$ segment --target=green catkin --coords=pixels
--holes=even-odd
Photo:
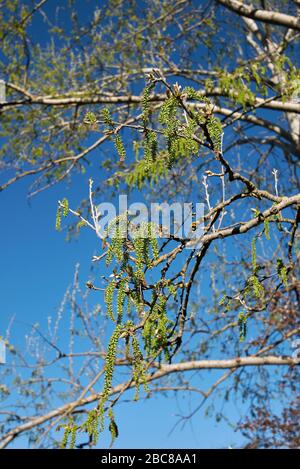
[[[171,296],[173,296],[173,298],[176,298],[177,292],[177,287],[171,283],[170,282],[167,286],[167,287],[169,291]]]
[[[243,342],[245,340],[247,332],[247,321],[248,317],[247,313],[240,312],[238,318],[239,334],[239,338],[240,342]]]
[[[147,238],[144,238],[144,264],[149,268],[151,266],[151,262],[149,253],[150,249],[150,241],[149,237],[145,237]]]
[[[176,98],[172,96],[167,99],[166,99],[161,108],[159,116],[159,121],[160,123],[168,126],[169,127],[173,127],[175,126],[175,122],[174,122],[176,117],[177,103],[178,105]]]
[[[171,358],[170,352],[168,348],[164,348],[163,354],[164,352],[164,358],[167,363],[171,362],[170,361],[170,356]]]
[[[100,426],[101,432],[104,428],[104,406],[109,396],[110,391],[111,391],[113,375],[115,365],[117,350],[118,341],[121,334],[123,330],[123,325],[117,324],[115,329],[110,338],[109,344],[108,345],[105,363],[105,369],[104,386],[101,397],[99,403],[99,410]]]
[[[130,355],[130,339],[128,335],[125,340],[124,356],[128,359],[129,355]]]
[[[196,90],[194,88],[190,87],[185,87],[183,90],[183,94],[185,94],[188,100],[189,99],[196,99],[198,98],[198,94]]]
[[[133,151],[135,155],[135,160],[138,161],[139,159],[139,153],[140,143],[137,141],[133,141]]]
[[[77,429],[76,425],[73,425],[70,431],[70,449],[74,449],[76,443],[76,439]]]
[[[266,218],[264,221],[264,230],[265,236],[267,240],[270,240],[270,226],[269,219]]]
[[[181,133],[183,137],[177,140],[178,144],[178,150],[179,156],[183,156],[187,157],[192,154],[197,154],[199,149],[199,143],[194,141],[194,135],[198,128],[199,130],[199,125],[196,121],[191,119],[188,124],[182,129]],[[199,134],[199,138],[201,138],[201,134]]]
[[[106,357],[105,368],[105,372],[104,387],[102,395],[106,400],[111,389],[113,374],[115,363],[117,348],[118,341],[121,334],[123,330],[123,325],[118,324],[113,332],[108,345]]]
[[[251,244],[252,252],[251,250],[252,265],[253,271],[256,272],[257,268],[257,260],[256,243],[256,237],[254,237]]]
[[[98,410],[96,409],[92,409],[88,414],[86,421],[81,425],[81,429],[84,429],[92,439],[92,443],[95,444],[97,443],[99,436],[99,419]]]
[[[220,299],[219,304],[219,306],[221,306],[228,302],[228,299],[226,295],[225,295]]]
[[[263,299],[264,297],[264,288],[257,275],[258,268],[257,261],[257,252],[256,245],[257,237],[253,237],[251,244],[251,260],[253,272],[253,275],[249,277],[248,283],[252,288],[254,295],[259,299]]]
[[[106,259],[106,265],[110,264],[114,256],[120,263],[124,261],[124,239],[125,233],[123,232],[125,227],[124,225],[125,221],[120,217],[116,217],[109,225],[107,231],[107,236],[111,235],[112,239],[111,243],[108,248]]]
[[[140,296],[139,291],[138,293],[131,291],[130,293],[130,297],[139,315],[143,312],[143,309],[144,305],[141,297]]]
[[[99,427],[100,415],[99,417],[97,412],[96,411],[92,424],[92,429],[93,443],[96,444],[98,440],[99,436]]]
[[[148,226],[148,236],[149,238],[152,251],[153,259],[156,260],[158,259],[159,253],[158,244],[156,236],[155,237],[156,232],[156,228],[153,223],[149,223]]]
[[[143,338],[144,342],[144,347],[148,359],[151,355],[152,349],[152,337],[153,323],[154,321],[151,313],[151,315],[147,320],[144,325],[142,333]]]
[[[122,262],[123,260],[124,255],[123,252],[123,240],[121,237],[120,231],[118,227],[116,230],[116,234],[112,240],[112,249],[116,259],[118,262]]]
[[[105,291],[104,298],[105,303],[106,307],[107,315],[114,323],[115,321],[113,310],[113,298],[114,292],[116,289],[116,284],[115,280],[112,280],[107,286]]]
[[[95,409],[90,412],[88,417],[89,421],[89,425],[88,426],[89,430],[88,431],[90,437],[91,435],[92,439],[92,443],[95,445],[97,443],[99,436],[99,418],[98,411],[99,410]]]
[[[114,126],[113,122],[111,118],[110,112],[108,108],[104,108],[103,110],[102,108],[102,118],[104,122],[108,127],[112,128]]]
[[[142,117],[144,125],[147,125],[151,113],[150,106],[150,93],[153,88],[154,88],[154,84],[151,83],[144,88],[142,100],[142,109],[143,113]]]
[[[90,125],[94,127],[97,123],[97,119],[95,114],[93,112],[89,111],[85,114],[85,116],[83,122],[88,125]]]
[[[167,342],[167,328],[169,321],[166,314],[166,301],[167,301],[166,297],[162,296],[159,297],[158,308],[159,317],[158,326],[158,347],[160,346],[164,346]]]
[[[194,99],[205,103],[210,104],[210,100],[200,92],[195,90],[193,87],[189,87],[189,86],[184,88],[182,94],[186,95],[187,97],[187,99]]]
[[[222,125],[219,119],[213,116],[210,116],[207,120],[206,125],[209,135],[213,144],[214,149],[212,150],[221,152],[222,150],[222,140],[223,132]]]
[[[108,416],[110,420],[109,426],[109,430],[111,434],[111,442],[110,446],[112,446],[116,438],[118,438],[119,433],[118,431],[118,427],[115,421],[114,415],[111,407],[108,412]]]
[[[140,384],[143,383],[145,392],[149,392],[149,389],[146,378],[146,372],[143,357],[138,340],[134,335],[132,338],[133,364],[133,378],[135,382],[136,392],[133,400],[138,400],[140,388]]]
[[[116,132],[114,139],[115,141],[115,145],[120,161],[124,161],[126,157],[126,151],[121,137],[118,132],[117,134]],[[115,126],[111,117],[110,112],[106,107],[102,111],[102,118],[105,124],[111,132],[115,129]]]
[[[132,292],[130,291],[128,295],[127,310],[127,316],[130,317],[132,312],[132,302],[135,307],[135,303],[134,300],[132,296]]]
[[[254,275],[249,278],[249,282],[251,285],[252,286],[254,295],[259,299],[263,299],[264,295],[264,288],[263,286],[256,275]]]
[[[150,167],[154,160],[155,160],[157,152],[157,137],[155,132],[153,131],[149,131],[146,133],[146,137],[144,141],[144,158],[147,164],[146,169]]]
[[[112,262],[114,253],[113,248],[111,243],[108,247],[107,252],[106,259],[105,263],[106,261],[106,266],[107,266]]]
[[[88,414],[87,418],[86,420],[82,426],[87,432],[90,435],[88,436],[92,436],[93,435],[94,421],[97,420],[97,413],[96,409],[92,409]]]
[[[60,231],[61,227],[62,211],[61,207],[59,206],[57,209],[56,216],[55,227],[56,231]]]
[[[126,291],[127,281],[123,279],[119,284],[118,292],[117,297],[117,322],[118,324],[122,323],[123,315],[123,309],[126,296]]]
[[[69,208],[69,204],[68,199],[64,198],[62,202],[62,204],[63,216],[66,217],[68,213]]]
[[[120,161],[124,161],[126,157],[126,152],[121,136],[118,134],[116,134],[115,139],[115,145],[117,152],[119,156]]]
[[[282,260],[283,259],[277,259],[277,273],[279,278],[283,283],[286,287],[288,283],[287,270],[287,269]]]
[[[167,345],[168,339],[168,328],[172,325],[172,321],[169,320],[166,313],[166,306],[167,298],[163,295],[159,295],[145,324],[143,328],[144,347],[148,358],[153,354],[155,354],[159,349],[163,348]]]
[[[61,448],[66,448],[68,444],[69,437],[71,430],[69,426],[67,424],[64,429],[64,432],[63,437],[61,443]]]
[[[80,231],[81,228],[85,226],[86,226],[86,222],[84,220],[80,220],[77,224],[76,226],[76,230],[77,232]]]
[[[174,165],[176,160],[177,148],[177,141],[175,138],[175,136],[170,135],[167,140],[168,157],[167,166],[170,171]]]
[[[155,227],[153,223],[147,223],[143,222],[140,226],[137,233],[134,238],[133,242],[135,250],[136,258],[136,270],[135,274],[136,278],[140,279],[144,279],[144,274],[143,270],[144,266],[151,267],[150,252],[150,246],[155,260],[158,256],[158,249],[157,240],[155,237]]]
[[[68,213],[69,207],[68,199],[64,198],[57,208],[55,225],[55,229],[59,232],[61,228],[61,224],[62,216],[66,217]]]
[[[135,238],[133,243],[134,245],[136,257],[136,269],[135,274],[136,278],[140,280],[144,279],[144,274],[143,270],[144,264],[144,250],[145,242],[144,244],[145,239],[139,236]]]
[[[111,434],[112,439],[111,446],[115,440],[118,436],[118,428],[116,423],[115,420],[110,420],[109,429],[109,430]]]
[[[179,122],[176,118],[177,107],[178,103],[176,98],[174,96],[170,96],[163,104],[160,113],[159,117],[159,121],[161,124],[166,126],[164,132],[167,141],[168,157],[168,169],[172,168],[176,158],[177,148],[177,134]]]
[[[125,178],[126,183],[131,187],[137,186],[140,190],[148,180],[152,184],[158,182],[160,178],[166,177],[168,171],[166,166],[165,157],[157,158],[153,160],[146,159],[145,152],[144,153],[144,158],[139,161],[134,165],[133,169],[130,173],[126,173]],[[145,149],[145,140],[143,144]]]

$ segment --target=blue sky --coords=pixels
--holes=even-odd
[[[28,189],[31,179],[22,180],[0,194],[1,225],[0,236],[0,335],[5,336],[5,332],[12,318],[14,319],[12,342],[22,346],[23,336],[28,333],[28,324],[39,323],[42,331],[46,330],[48,317],[56,313],[66,289],[72,282],[76,264],[80,262],[80,280],[83,288],[90,275],[91,259],[93,255],[101,253],[98,239],[89,230],[82,230],[80,237],[69,242],[65,240],[66,232],[55,232],[55,216],[58,200],[67,197],[72,207],[76,207],[80,200],[86,197],[88,192],[88,180],[91,173],[96,182],[100,180],[100,174],[95,164],[87,174],[74,176],[71,183],[61,183],[40,194],[29,201],[27,197]],[[119,405],[116,410],[116,417],[119,427],[120,435],[115,445],[116,448],[218,448],[239,445],[245,440],[223,421],[217,424],[214,419],[205,416],[206,404],[183,429],[179,426],[170,434],[181,412],[188,413],[190,406],[197,406],[200,396],[184,397],[170,395],[166,397],[155,397],[135,403]],[[232,400],[227,406],[227,413],[233,419],[238,419],[240,411],[247,407]],[[202,389],[207,389],[213,380],[208,373],[203,373],[198,382]],[[109,443],[109,435],[105,433],[104,438],[100,439],[99,446],[107,447]],[[14,443],[14,447],[25,447],[26,441],[22,438]],[[40,26],[32,29],[35,36],[40,38]],[[95,300],[104,305],[100,294]],[[41,40],[46,40],[42,35]]]

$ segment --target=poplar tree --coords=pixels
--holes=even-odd
[[[69,307],[71,314],[69,331],[62,331],[72,345],[80,337],[80,354],[62,347],[56,328],[50,336],[34,325],[30,334],[43,340],[42,352],[31,358],[25,373],[18,366],[23,355],[6,340],[15,377],[2,365],[0,391],[3,407],[11,411],[1,413],[0,448],[8,447],[17,437],[26,436],[29,445],[43,447],[77,447],[102,445],[102,430],[110,430],[112,442],[119,436],[118,405],[126,394],[132,401],[162,393],[193,395],[191,413],[181,417],[183,421],[193,418],[204,404],[217,420],[228,419],[225,402],[239,399],[248,410],[237,425],[253,447],[269,447],[275,444],[272,435],[277,435],[276,446],[298,447],[299,439],[290,437],[300,431],[297,423],[299,380],[299,238],[300,206],[299,177],[300,135],[299,2],[291,0],[214,0],[201,2],[194,0],[113,0],[77,7],[74,1],[63,2],[2,0],[0,22],[1,53],[0,58],[0,191],[12,191],[21,179],[28,182],[28,196],[33,197],[57,184],[68,182],[75,192],[74,174],[86,189],[86,196],[76,208],[65,198],[58,202],[54,230],[68,229],[69,236],[80,236],[81,230],[92,229],[98,237],[99,253],[93,260],[97,274],[80,287],[76,270],[72,290],[67,291],[57,318]],[[201,243],[191,250],[188,238],[157,239],[154,226],[146,222],[137,235],[119,236],[122,222],[129,228],[130,220],[115,219],[110,233],[100,236],[95,223],[97,204],[118,194],[136,192],[151,202],[163,193],[165,200],[186,200],[205,203],[204,219],[194,221],[205,225]],[[214,383],[206,389],[190,378],[192,369],[199,376],[212,372]],[[22,394],[23,403],[13,402],[12,385]],[[274,402],[283,401],[282,416],[274,416]],[[289,418],[291,434],[284,425],[284,417]]]

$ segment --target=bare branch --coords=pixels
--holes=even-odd
[[[267,23],[286,27],[300,31],[300,19],[296,17],[282,13],[272,11],[256,9],[237,0],[217,0],[217,2],[221,4],[227,8],[241,16],[243,16]]]

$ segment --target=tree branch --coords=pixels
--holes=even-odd
[[[155,372],[147,375],[146,382],[151,382],[170,374],[177,372],[181,372],[204,369],[233,369],[241,367],[254,366],[296,366],[300,365],[300,359],[290,357],[270,356],[260,357],[250,356],[248,357],[237,357],[232,359],[222,360],[208,360],[192,361],[167,365],[163,365]],[[21,434],[31,430],[31,429],[66,413],[71,409],[74,410],[79,407],[90,404],[98,400],[101,395],[97,393],[94,393],[85,398],[76,400],[55,409],[44,415],[30,420],[26,423],[16,427],[3,436],[0,441],[0,449],[4,449],[12,441]],[[114,387],[110,393],[111,396],[121,392],[124,387],[124,382]],[[135,386],[135,383],[132,381],[128,388],[129,389]]]
[[[300,31],[300,19],[296,17],[282,13],[278,12],[271,11],[252,8],[250,5],[246,5],[238,0],[217,0],[218,3],[223,5],[228,9],[236,13],[241,16],[243,16],[260,21],[267,23],[283,26]]]

